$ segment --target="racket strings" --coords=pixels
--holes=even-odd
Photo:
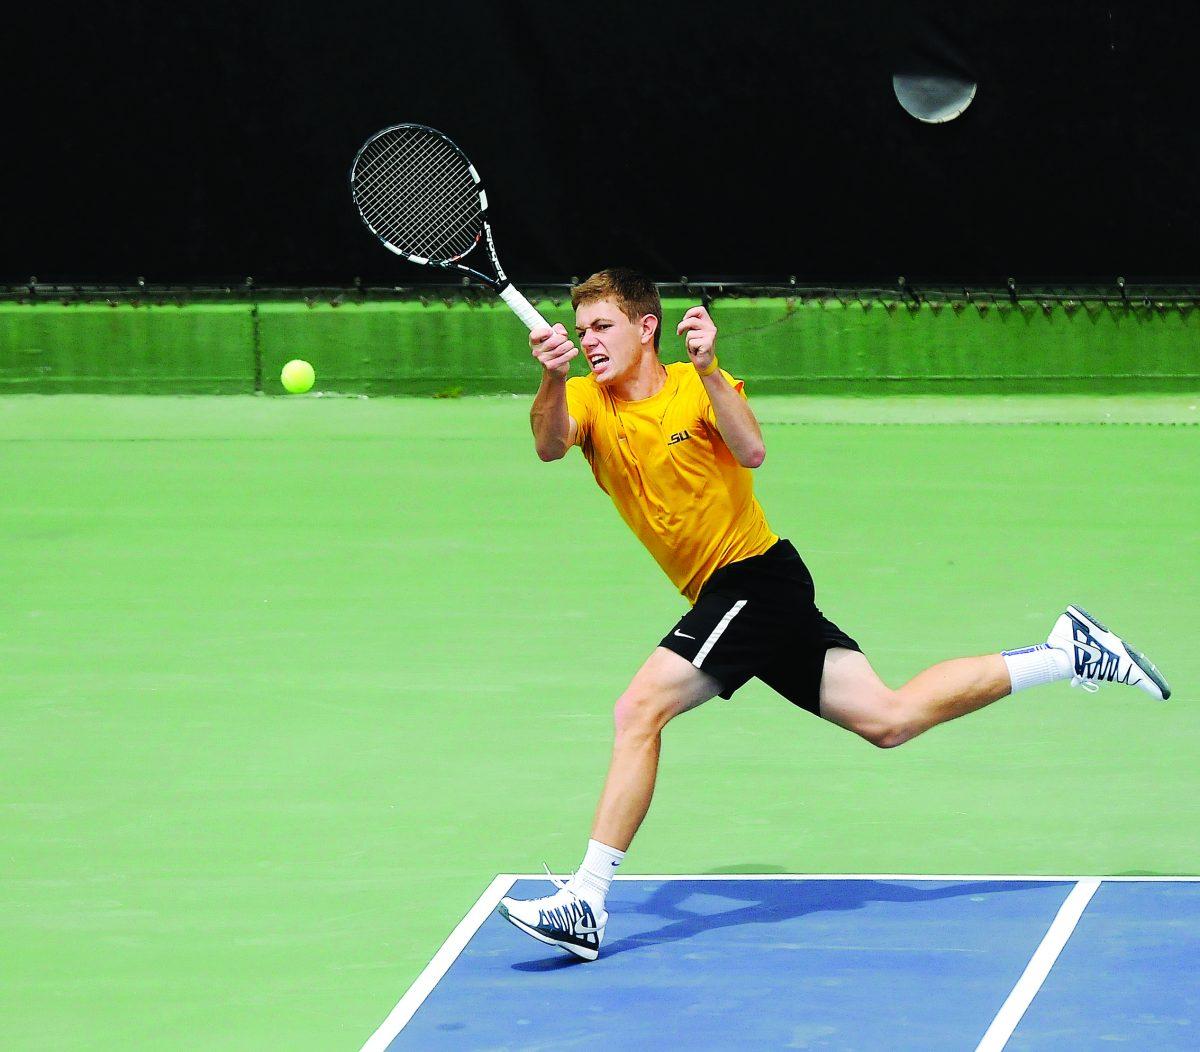
[[[377,215],[382,215],[389,210],[393,214],[410,203],[409,197],[398,194],[402,182],[415,166],[428,166],[435,145],[426,141],[422,154],[404,154],[403,143],[396,141],[381,145],[373,144],[376,148],[374,157],[360,169],[356,179],[355,193],[361,207],[366,211],[372,211]]]
[[[398,158],[407,151],[409,167],[425,165],[440,151],[445,157],[445,145],[429,135],[415,139],[411,135],[406,139],[397,135],[392,137],[380,136],[365,149],[355,178],[366,183],[386,166],[395,164]],[[438,150],[439,145],[443,147],[442,151]]]
[[[449,258],[461,255],[475,243],[480,217],[479,196],[472,183],[470,187],[455,186],[453,182],[432,183],[428,175],[418,179],[406,170],[396,170],[386,184],[379,188],[378,232],[387,239],[415,254],[430,258]]]
[[[404,253],[433,260],[453,260],[465,254],[478,240],[483,212],[477,183],[462,153],[440,136],[421,129],[409,129],[375,139],[360,155],[353,174],[354,195],[364,218],[379,237]]]
[[[356,169],[355,178],[361,184],[367,183],[378,171],[385,164],[399,152],[400,144],[393,142],[380,146],[377,141],[367,148],[359,159],[359,165]]]
[[[357,178],[361,180],[369,179],[373,173],[373,169],[378,169],[394,159],[407,148],[415,161],[429,157],[438,148],[438,143],[430,135],[419,138],[410,133],[406,136],[398,133],[389,134],[385,133],[375,138],[364,150],[357,171]],[[413,153],[415,142],[415,149],[421,150],[420,155]]]
[[[465,187],[447,186],[447,180],[455,174],[452,169],[453,159],[449,159],[439,168],[421,174],[423,185],[414,180],[411,167],[397,167],[387,174],[389,181],[375,190],[381,200],[393,202],[391,209],[381,213],[381,220],[392,234],[407,230],[428,232],[423,242],[426,249],[442,240],[448,245],[463,244],[456,241],[457,236],[474,225],[479,213],[478,193],[473,180]],[[475,233],[473,229],[465,246],[474,245]],[[453,200],[457,188],[458,201]]]
[[[410,253],[427,258],[456,258],[466,253],[478,240],[481,208],[476,184],[461,153],[439,136],[409,128],[409,134],[402,140],[398,138],[376,154],[373,164],[363,169],[369,176],[369,188],[379,201],[390,202],[391,207],[378,209],[379,232],[386,240],[407,242],[403,247]]]
[[[476,194],[473,199],[463,202],[458,212],[452,217],[446,216],[446,202],[414,202],[412,198],[408,198],[408,207],[396,205],[389,211],[380,213],[378,224],[372,223],[381,237],[411,254],[432,259],[455,259],[462,255],[477,242],[479,223],[478,199]]]
[[[437,143],[428,139],[425,143],[419,144],[422,148],[419,154],[410,153],[407,157],[400,156],[404,145],[398,142],[392,144],[390,149],[385,148],[380,150],[376,157],[373,169],[359,174],[364,184],[368,183],[372,177],[376,177],[373,189],[376,193],[385,192],[387,188],[378,186],[381,179],[394,181],[408,172],[416,171],[423,167],[431,167],[435,160]],[[454,157],[442,157],[446,165],[453,163]]]

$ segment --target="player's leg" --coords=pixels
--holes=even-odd
[[[661,647],[652,653],[617,701],[614,710],[614,743],[609,769],[593,823],[592,836],[582,863],[570,880],[559,884],[556,894],[535,900],[503,899],[498,910],[503,917],[539,941],[559,946],[587,960],[596,959],[607,919],[604,904],[612,878],[648,810],[655,785],[662,731],[670,720],[714,697],[721,688],[718,681],[678,654]]]
[[[983,707],[1011,693],[1012,685],[1005,659],[999,654],[950,660],[928,668],[895,691],[882,682],[863,653],[836,647],[826,652],[820,690],[820,714],[825,718],[856,733],[883,749],[900,745],[936,725]]]
[[[716,696],[720,689],[719,682],[673,651],[658,647],[642,667],[614,706],[614,743],[609,769],[593,823],[592,838],[622,852],[626,851],[648,810],[655,782],[662,730],[670,720]]]
[[[1046,643],[986,656],[955,659],[934,665],[894,691],[882,683],[862,653],[836,647],[826,652],[820,691],[820,715],[885,748],[900,745],[932,727],[983,707],[1015,691],[1063,679],[1093,691],[1104,681],[1136,686],[1160,701],[1170,697],[1170,688],[1157,668],[1139,651],[1080,608],[1071,605],[1057,621]]]

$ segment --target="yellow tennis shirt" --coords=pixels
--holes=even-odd
[[[739,465],[720,434],[707,392],[692,363],[671,363],[662,390],[645,400],[625,401],[615,397],[590,376],[569,378],[566,385],[567,410],[578,426],[576,438],[601,488],[609,495],[623,519],[691,604],[713,571],[732,562],[765,553],[777,540],[753,494],[752,471]],[[722,370],[722,374],[744,399],[743,383]]]

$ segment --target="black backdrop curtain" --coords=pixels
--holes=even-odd
[[[383,125],[409,119],[438,126],[464,145],[489,187],[501,258],[517,281],[561,280],[622,261],[666,279],[709,277],[890,282],[898,275],[999,283],[1006,279],[1185,279],[1198,273],[1196,5],[1191,3],[963,3],[707,4],[669,2],[581,7],[531,0],[506,3],[187,3],[166,5],[130,0],[120,5],[69,5],[9,16],[2,50],[7,148],[0,183],[7,211],[0,235],[0,279],[205,282],[255,277],[259,282],[411,284],[436,278],[389,255],[362,227],[347,195],[347,167],[361,141]],[[890,77],[913,47],[955,55],[979,79],[978,96],[962,118],[944,125],[922,125],[899,108]]]

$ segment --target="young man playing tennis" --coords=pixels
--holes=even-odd
[[[1171,694],[1163,677],[1145,657],[1074,605],[1059,617],[1045,643],[1013,651],[941,662],[893,691],[880,680],[854,640],[820,614],[808,570],[793,546],[773,533],[752,491],[752,470],[764,462],[765,444],[740,382],[718,367],[715,325],[703,306],[689,309],[677,327],[691,362],[663,365],[658,356],[663,313],[657,289],[649,279],[626,269],[598,272],[571,291],[578,337],[591,375],[568,379],[570,363],[579,353],[562,326],[530,332],[530,346],[544,373],[530,413],[535,445],[542,461],[558,460],[577,444],[618,511],[693,607],[670,629],[615,703],[615,744],[585,856],[577,872],[551,896],[533,900],[502,899],[498,913],[532,937],[591,961],[597,957],[606,924],[605,900],[612,878],[649,808],[655,781],[662,730],[670,720],[718,695],[726,698],[755,676],[794,704],[858,734],[883,749],[897,746],[941,723],[975,711],[1019,689],[1063,679],[1093,691],[1102,680],[1136,685],[1160,700]]]

